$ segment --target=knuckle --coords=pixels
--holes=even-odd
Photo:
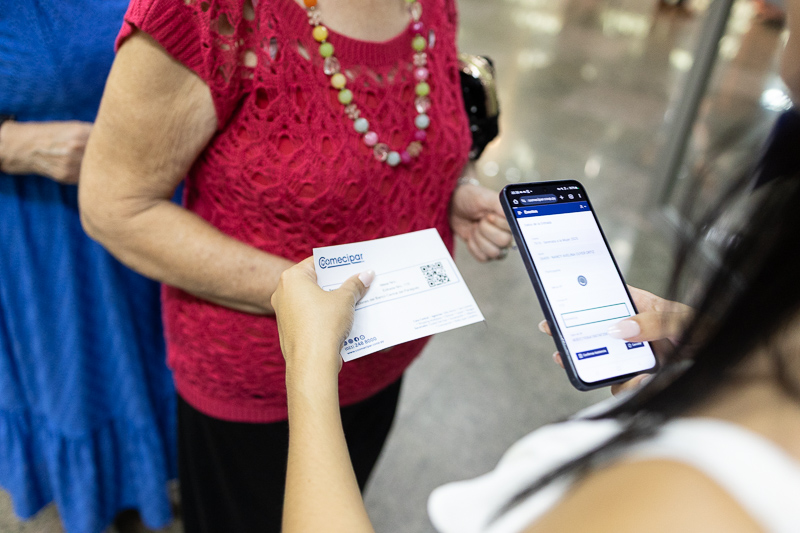
[[[654,312],[658,313],[662,313],[665,311],[664,300],[663,300],[654,296],[651,299],[651,308]]]
[[[279,278],[279,282],[278,284],[279,288],[281,288],[286,285],[290,281],[292,274],[291,270],[286,270],[281,273],[281,274]]]
[[[53,172],[53,177],[56,181],[63,182],[69,182],[70,174],[68,170],[63,168],[59,168]]]

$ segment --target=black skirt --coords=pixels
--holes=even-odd
[[[210,417],[196,410],[178,396],[178,453],[181,505],[185,533],[280,533],[288,451],[288,421],[264,424],[231,422]],[[363,490],[389,433],[395,415],[401,384],[400,380],[364,401],[341,409],[344,431],[359,487]]]

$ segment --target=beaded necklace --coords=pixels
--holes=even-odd
[[[430,118],[427,113],[431,104],[429,96],[431,88],[427,81],[429,77],[427,66],[427,39],[422,35],[424,26],[421,21],[422,7],[418,0],[406,0],[411,20],[411,28],[415,34],[411,42],[413,53],[413,74],[416,81],[415,92],[416,96],[414,105],[417,113],[414,122],[416,129],[404,149],[393,150],[385,143],[379,141],[378,134],[370,128],[369,120],[361,116],[361,112],[353,100],[353,92],[346,88],[347,78],[341,71],[340,63],[334,55],[334,46],[328,41],[329,31],[321,22],[320,12],[317,8],[317,0],[304,0],[309,22],[313,26],[312,37],[319,43],[319,53],[324,58],[323,71],[329,78],[332,87],[338,90],[338,100],[344,107],[344,111],[348,118],[352,120],[355,131],[362,136],[363,143],[373,149],[373,154],[376,159],[393,167],[401,163],[407,164],[422,152],[422,144],[427,138],[426,130],[430,124]]]

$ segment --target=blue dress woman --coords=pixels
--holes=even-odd
[[[83,233],[79,220],[76,185],[80,161],[113,57],[113,46],[128,0],[0,0],[0,317],[0,486],[10,493],[16,514],[24,520],[54,500],[68,533],[98,533],[105,530],[121,509],[137,509],[148,527],[161,528],[172,519],[166,484],[175,474],[174,388],[165,364],[157,285],[126,269]]]

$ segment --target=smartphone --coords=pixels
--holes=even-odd
[[[628,342],[608,336],[607,331],[610,326],[637,313],[636,309],[584,188],[578,181],[560,181],[510,184],[500,192],[501,202],[515,239],[572,385],[581,391],[590,390],[625,381],[638,374],[656,371],[658,364],[650,344],[645,342]]]

